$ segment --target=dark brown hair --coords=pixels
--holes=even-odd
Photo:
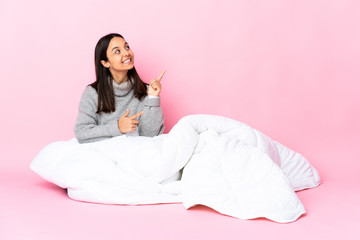
[[[111,33],[102,37],[97,43],[95,50],[95,61],[96,81],[89,85],[96,89],[98,96],[98,102],[97,113],[103,112],[108,113],[115,111],[115,98],[113,89],[112,78],[110,70],[102,65],[101,60],[107,61],[108,59],[106,53],[109,44],[112,38],[116,37],[120,37],[124,39],[120,34],[115,33]],[[146,84],[142,81],[134,66],[132,69],[128,71],[128,78],[132,85],[133,90],[136,97],[140,100],[147,95],[147,89]]]

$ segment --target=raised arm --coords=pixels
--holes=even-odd
[[[152,79],[148,88],[148,96],[145,97],[144,102],[144,107],[143,111],[144,113],[141,117],[139,125],[139,135],[153,137],[163,133],[164,129],[164,118],[162,110],[160,106],[160,100],[161,84],[161,80],[165,73],[164,70],[157,79]]]

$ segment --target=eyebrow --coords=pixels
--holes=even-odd
[[[114,49],[118,48],[118,46],[114,46],[116,47],[113,47],[111,51],[116,50]],[[126,41],[124,45],[124,46],[129,45]]]
[[[117,48],[118,48],[118,46],[114,46],[116,47],[113,47],[111,51],[112,51]]]

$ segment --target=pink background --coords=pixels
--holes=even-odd
[[[164,68],[168,70],[163,79],[163,90],[161,95],[167,133],[182,116],[203,113],[226,116],[246,123],[287,146],[303,154],[319,171],[324,184],[318,188],[298,193],[305,206],[314,211],[318,223],[323,220],[322,215],[338,209],[331,217],[345,219],[345,223],[330,222],[317,227],[331,230],[338,234],[347,227],[355,226],[355,216],[359,214],[359,184],[360,156],[358,152],[360,131],[360,24],[360,2],[355,0],[315,0],[290,1],[286,0],[228,1],[203,0],[153,1],[120,1],[112,0],[92,1],[0,0],[0,104],[1,114],[0,163],[2,188],[11,191],[12,199],[23,199],[32,195],[28,185],[22,185],[22,181],[34,182],[53,191],[57,198],[48,200],[55,201],[61,195],[64,201],[80,205],[67,199],[63,192],[39,178],[29,170],[29,164],[39,151],[50,142],[74,138],[73,127],[76,118],[79,99],[86,85],[94,81],[93,52],[96,43],[101,36],[111,32],[118,32],[126,38],[135,53],[135,66],[145,82],[158,76]],[[224,221],[225,232],[234,231],[240,225],[252,224],[255,232],[258,225],[279,228],[274,223],[259,221],[239,221],[221,216],[200,208],[199,213],[205,215],[202,221],[213,215]],[[181,205],[159,205],[154,211],[165,211],[172,206],[181,209]],[[8,216],[15,212],[20,216],[25,215],[27,207],[20,212],[6,206]],[[15,222],[0,219],[8,231]],[[326,203],[329,198],[318,194],[327,194],[340,198]],[[14,189],[24,189],[24,196]],[[222,229],[217,234],[208,236],[222,236]],[[307,195],[317,191],[317,197]],[[325,202],[315,202],[323,196]],[[340,215],[348,210],[352,215]],[[199,221],[196,217],[185,222]],[[2,200],[11,205],[12,200]],[[349,206],[340,210],[339,205]],[[176,214],[185,214],[180,210]],[[316,204],[311,209],[313,200]],[[43,197],[50,193],[45,191]]]

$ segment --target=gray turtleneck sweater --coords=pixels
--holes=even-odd
[[[113,85],[115,98],[115,112],[109,113],[103,113],[97,114],[98,96],[96,90],[90,86],[87,87],[82,95],[79,106],[79,112],[74,129],[75,135],[79,143],[84,143],[93,142],[106,139],[117,136],[123,135],[118,128],[118,121],[122,115],[126,112],[126,108],[130,110],[129,117],[141,111],[145,111],[139,118],[139,122],[137,130],[128,134],[133,135],[147,136],[152,137],[163,133],[164,129],[164,118],[160,104],[160,98],[158,97],[146,96],[139,101],[134,94],[133,90],[129,81],[119,84],[113,81]]]

